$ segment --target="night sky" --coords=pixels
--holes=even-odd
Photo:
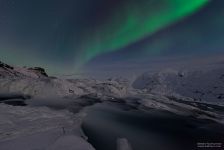
[[[174,56],[219,53],[224,50],[224,0],[118,0],[0,0],[0,59],[5,62],[21,66],[41,66],[47,69],[51,73],[74,73],[83,68],[90,68],[102,64],[106,64],[111,65],[116,62],[121,62],[120,65],[131,60],[137,61],[163,56]]]

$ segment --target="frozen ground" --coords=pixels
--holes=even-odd
[[[57,111],[50,109],[46,107],[36,108],[15,106],[11,106],[3,104],[0,104],[0,140],[0,149],[3,150],[57,150],[66,148],[66,150],[93,150],[93,147],[85,141],[84,136],[80,129],[81,118],[80,114],[75,115],[65,110]]]

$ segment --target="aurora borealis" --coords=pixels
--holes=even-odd
[[[0,0],[0,52],[1,60],[12,64],[42,66],[50,70],[50,72],[73,72],[92,62],[96,65],[102,63],[114,63],[108,60],[116,60],[123,61],[130,59],[140,60],[143,58],[149,58],[155,55],[165,55],[184,54],[188,51],[194,51],[193,53],[216,51],[222,51],[223,33],[222,26],[224,23],[221,18],[224,12],[221,8],[224,3],[220,0],[143,0],[139,1],[133,0],[53,0],[36,0],[32,1],[26,0]],[[205,46],[207,42],[210,46]]]
[[[139,2],[134,1],[136,0],[128,0],[130,1],[125,1],[125,5],[121,5],[124,7],[119,8],[111,18],[111,21],[105,22],[101,29],[94,29],[95,33],[90,34],[94,36],[89,38],[91,39],[84,40],[90,42],[84,49],[84,62],[87,61],[101,53],[110,51],[114,51],[121,48],[131,44],[145,37],[150,35],[163,28],[171,24],[176,22],[199,9],[203,5],[209,1],[205,0],[174,0],[166,1],[168,0],[152,1],[146,1],[146,0]]]

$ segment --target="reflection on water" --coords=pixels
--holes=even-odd
[[[128,110],[116,105],[108,104],[99,104],[90,108],[87,112],[87,116],[84,121],[83,125],[83,129],[85,133],[89,138],[89,142],[98,150],[116,150],[116,140],[119,138],[127,138],[131,145],[134,150],[192,150],[197,149],[197,143],[200,142],[215,142],[215,143],[224,141],[224,126],[211,121],[205,120],[201,120],[190,117],[179,116],[171,113],[156,110],[152,110],[147,113],[135,110]]]

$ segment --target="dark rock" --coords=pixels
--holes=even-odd
[[[184,77],[184,74],[179,72],[178,75],[180,77]]]
[[[47,73],[46,73],[45,69],[44,69],[40,67],[36,67],[32,68],[28,68],[28,70],[31,70],[37,72],[35,73],[40,73],[38,74],[45,76],[43,77],[48,77]]]
[[[74,93],[74,90],[69,89],[69,93]]]
[[[8,100],[10,101],[6,101],[0,102],[1,103],[3,103],[8,105],[17,106],[27,106],[27,105],[24,100]]]
[[[217,97],[217,99],[223,99],[224,98],[224,94],[219,94]]]
[[[13,69],[15,68],[11,66],[4,63],[0,61],[0,67],[10,69],[14,70]]]

